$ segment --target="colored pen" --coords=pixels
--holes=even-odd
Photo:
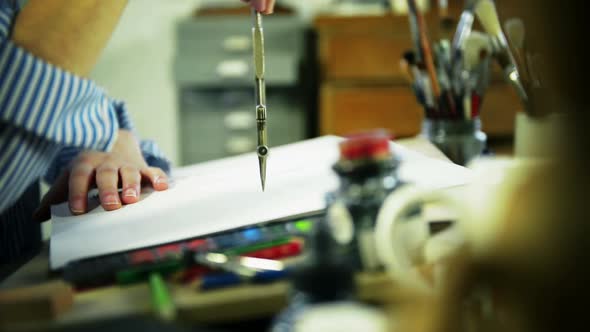
[[[249,245],[240,247],[236,247],[223,251],[223,253],[229,256],[236,256],[243,255],[247,253],[253,252],[278,246],[286,244],[291,242],[292,238],[283,238],[277,240],[266,242]]]
[[[152,302],[153,308],[156,314],[160,319],[168,321],[174,320],[176,316],[176,311],[174,303],[167,286],[161,275],[155,272],[149,275],[149,283],[151,292]]]
[[[163,275],[168,275],[179,271],[185,268],[186,262],[182,259],[170,259],[168,260],[151,264],[146,264],[130,268],[117,272],[115,278],[118,284],[125,285],[141,282],[148,280],[153,273],[157,273]]]
[[[309,234],[313,229],[314,222],[311,220],[299,220],[297,221],[292,223],[288,223],[286,227],[289,232],[293,234],[304,235]]]
[[[285,269],[284,270],[274,271],[271,270],[267,271],[260,271],[249,277],[240,276],[239,274],[229,272],[225,273],[210,274],[203,277],[200,282],[200,290],[210,290],[239,285],[246,282],[257,283],[268,283],[287,278],[291,270]]]
[[[284,264],[280,261],[250,257],[236,256],[230,256],[219,253],[198,253],[193,256],[194,261],[199,264],[215,269],[220,269],[246,277],[253,277],[257,272],[264,271],[279,271],[285,268]]]
[[[297,256],[301,254],[303,250],[303,241],[295,239],[285,244],[275,246],[268,248],[244,253],[242,256],[275,260],[279,260],[290,257]]]

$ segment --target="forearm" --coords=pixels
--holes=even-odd
[[[86,76],[91,71],[112,33],[125,7],[127,0],[30,0],[17,17],[11,37],[14,43],[22,47],[37,56],[55,65],[81,76]]]

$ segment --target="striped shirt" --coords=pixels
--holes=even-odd
[[[108,152],[114,144],[119,129],[133,130],[124,103],[111,99],[104,90],[93,82],[75,75],[40,59],[14,44],[10,39],[11,29],[18,10],[13,1],[0,0],[0,216],[14,206],[25,191],[41,178],[51,183],[71,160],[82,150],[89,149]],[[140,146],[148,164],[169,170],[169,164],[153,143],[149,141],[143,141]],[[0,240],[4,231],[2,223],[9,222],[0,217]],[[0,263],[2,263],[2,248],[4,244],[0,243]],[[12,222],[18,223],[20,218],[12,217]]]

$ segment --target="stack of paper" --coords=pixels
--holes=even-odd
[[[99,206],[86,215],[72,217],[66,203],[52,208],[53,226],[50,251],[51,269],[59,269],[70,261],[177,241],[325,209],[325,195],[338,187],[338,178],[331,168],[338,158],[338,144],[342,138],[327,136],[272,149],[268,162],[266,192],[261,192],[257,156],[252,154],[224,159],[175,170],[173,175],[174,183],[168,191],[143,194],[139,203],[125,206],[118,211],[106,212]],[[402,160],[399,176],[404,180],[433,188],[441,188],[462,185],[469,181],[470,171],[450,163],[426,157],[392,143],[393,150]]]

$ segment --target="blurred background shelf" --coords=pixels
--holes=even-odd
[[[397,137],[409,137],[419,134],[423,112],[399,67],[399,62],[404,51],[412,48],[407,17],[388,14],[380,16],[361,16],[355,17],[319,16],[314,23],[317,34],[320,89],[319,100],[319,134],[331,134],[344,135],[368,128],[383,127],[388,129]],[[482,115],[483,130],[492,138],[509,138],[513,136],[515,115],[520,106],[519,100],[514,92],[502,79],[497,69],[484,99]],[[431,36],[437,36],[443,33],[439,28],[439,19],[434,11],[430,11],[426,16]],[[459,12],[456,8],[450,12]]]
[[[251,24],[248,9],[237,0],[180,0],[173,1],[145,0],[141,3],[131,2],[109,45],[91,76],[118,98],[126,101],[142,137],[154,139],[177,166],[254,151],[254,100],[250,28]],[[393,15],[380,1],[324,0],[279,0],[276,14],[265,17],[270,144],[274,146],[326,134],[345,135],[368,128],[385,127],[399,138],[412,137],[419,133],[422,111],[399,67],[401,55],[412,47],[407,15]],[[483,103],[482,120],[484,130],[490,137],[490,143],[495,150],[511,152],[514,133],[514,116],[520,106],[515,94],[502,78],[495,64],[493,79]],[[431,1],[426,19],[431,37],[451,36],[453,31],[441,30],[435,1]],[[458,19],[464,1],[450,0],[449,16]],[[514,12],[511,2],[502,1],[497,4],[505,20]]]
[[[174,70],[179,95],[181,158],[181,163],[186,165],[254,151],[256,146],[256,130],[251,37],[251,19],[247,10],[239,9],[213,9],[209,8],[179,22],[177,32],[178,44]],[[287,144],[305,139],[308,114],[305,109],[300,70],[304,48],[304,23],[296,15],[286,13],[264,18],[266,51],[266,67],[267,101],[269,109],[269,141],[273,146]]]

